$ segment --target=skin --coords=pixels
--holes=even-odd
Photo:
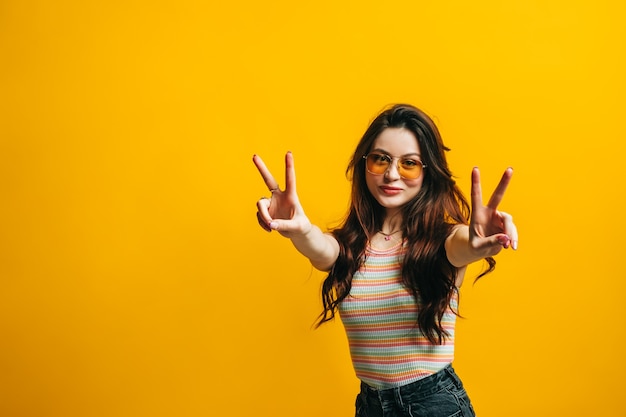
[[[400,229],[402,224],[401,209],[406,203],[410,201],[417,195],[421,188],[423,180],[423,173],[418,179],[405,179],[401,177],[397,167],[397,157],[408,157],[415,158],[421,161],[421,155],[419,145],[413,133],[405,128],[389,128],[384,130],[374,142],[371,151],[378,151],[394,158],[384,175],[375,175],[366,171],[366,183],[370,192],[381,206],[387,209],[382,231],[388,234]],[[377,235],[372,238],[372,244],[376,247],[382,249],[389,245],[389,241],[381,241],[382,235]],[[393,243],[397,235],[394,235]]]
[[[294,162],[292,153],[288,152],[285,157],[286,179],[285,189],[280,190],[278,184],[259,156],[255,155],[253,160],[265,183],[272,194],[271,198],[262,198],[257,203],[257,217],[260,225],[268,232],[275,230],[285,237],[290,238],[293,244],[300,253],[307,257],[315,268],[324,271],[329,271],[339,254],[339,245],[333,236],[322,232],[320,228],[311,224],[300,203],[297,195]]]
[[[314,267],[323,271],[328,271],[336,261],[339,253],[339,245],[333,236],[322,232],[320,228],[310,222],[301,205],[296,190],[296,179],[293,154],[289,151],[285,157],[285,187],[281,190],[274,177],[258,155],[253,155],[253,161],[271,194],[271,198],[262,198],[257,203],[257,219],[262,228],[269,232],[273,230],[290,239],[298,251],[308,258]],[[456,226],[444,244],[449,262],[461,269],[471,263],[497,254],[503,249],[517,249],[518,241],[517,230],[510,215],[496,209],[502,200],[513,173],[511,168],[506,169],[499,183],[487,204],[483,205],[479,168],[473,168],[472,175],[470,224]],[[384,176],[374,176],[377,180],[371,179],[372,187],[386,182],[407,191],[399,192],[403,196],[374,195],[387,211],[384,227],[385,232],[395,230],[390,226],[398,226],[401,221],[398,209],[406,202],[405,197],[419,191],[421,180],[406,180],[401,178],[397,172],[397,168],[393,164]],[[399,156],[419,149],[416,139],[412,137],[414,144],[402,149],[391,148],[392,144],[385,142],[387,131],[397,130],[388,134],[402,140],[407,140],[406,132],[397,132],[405,129],[385,129],[376,142],[376,146],[389,146],[389,154]],[[372,244],[381,243],[382,236],[377,235],[377,241],[372,240]],[[368,176],[368,189],[370,186],[370,180]]]

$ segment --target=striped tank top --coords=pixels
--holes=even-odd
[[[353,277],[350,293],[339,305],[339,313],[347,335],[352,361],[357,377],[362,381],[376,389],[385,389],[405,385],[436,373],[452,361],[454,357],[454,332],[456,317],[452,309],[457,310],[458,296],[455,290],[450,306],[443,316],[442,325],[449,335],[442,345],[432,345],[417,327],[418,302],[402,283],[401,272],[402,260],[406,252],[406,245],[400,243],[394,247],[384,250],[379,250],[368,246],[364,263]]]

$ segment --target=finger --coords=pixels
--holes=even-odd
[[[504,232],[509,238],[511,242],[511,246],[515,251],[518,246],[518,234],[516,226],[513,221],[513,217],[509,214],[504,212],[500,212],[501,217],[503,222],[503,228]]]
[[[278,231],[282,233],[286,233],[296,231],[298,230],[298,223],[292,220],[288,219],[278,219],[272,220],[269,224],[269,229]]]
[[[294,161],[291,151],[288,151],[285,157],[286,181],[285,188],[285,192],[296,192],[296,181]]]
[[[260,199],[257,203],[257,216],[260,223],[264,223],[269,230],[269,226],[273,219],[269,213],[270,200],[264,197]]]
[[[505,192],[511,179],[513,173],[513,169],[509,167],[505,171],[499,183],[491,197],[487,205],[487,207],[495,210],[499,204],[502,200]]]
[[[502,249],[507,247],[510,241],[507,235],[501,234],[497,234],[490,236],[486,237],[477,239],[475,246],[478,251],[486,256],[493,256],[499,253]]]
[[[482,207],[482,193],[480,181],[480,173],[478,168],[474,167],[472,171],[471,199],[472,212],[475,212],[476,208]]]
[[[263,161],[258,155],[253,155],[253,161],[258,170],[262,177],[266,185],[270,191],[278,189],[278,184],[269,170]]]
[[[261,227],[268,232],[271,232],[271,228],[269,226],[262,218],[259,212],[257,212],[257,216],[258,222]]]

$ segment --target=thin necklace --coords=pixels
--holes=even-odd
[[[397,233],[401,231],[401,229],[400,229],[393,231],[387,234],[388,233],[384,233],[381,229],[378,233],[382,234],[384,236],[384,240],[387,241],[389,241],[395,233]]]

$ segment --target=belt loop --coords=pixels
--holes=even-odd
[[[462,385],[460,380],[453,369],[451,364],[449,364],[445,369],[445,370],[449,377],[450,377],[457,388],[461,388]]]
[[[394,399],[396,403],[397,404],[402,408],[404,408],[404,404],[402,400],[402,392],[401,387],[395,387],[393,390],[394,396],[395,398]]]
[[[369,396],[369,390],[367,386],[364,382],[361,381],[360,392],[365,401],[367,401],[367,399]]]
[[[385,396],[384,394],[385,390],[381,389],[375,389],[372,387],[371,389],[374,394],[378,400],[378,401],[381,406],[382,407],[386,400],[385,401]]]

